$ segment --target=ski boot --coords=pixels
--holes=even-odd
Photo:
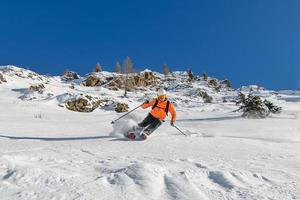
[[[146,140],[148,136],[147,135],[146,133],[142,133],[140,136],[140,137],[142,140]]]

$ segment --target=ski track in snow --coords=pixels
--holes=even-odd
[[[128,200],[196,200],[229,200],[233,199],[254,200],[285,200],[300,199],[300,122],[299,93],[294,91],[282,91],[277,98],[271,91],[261,91],[261,96],[270,97],[284,109],[280,115],[273,115],[266,119],[242,119],[239,113],[232,113],[237,107],[229,103],[222,103],[222,95],[213,92],[212,88],[196,83],[192,86],[206,89],[218,101],[211,104],[204,104],[197,98],[188,96],[194,92],[193,88],[177,89],[179,82],[173,82],[174,89],[170,95],[175,102],[178,113],[177,125],[189,136],[183,135],[175,129],[169,126],[168,120],[145,141],[130,141],[123,138],[123,133],[145,117],[148,111],[138,110],[112,126],[110,122],[121,115],[114,112],[98,109],[91,113],[76,113],[57,106],[66,96],[65,92],[86,93],[106,95],[121,101],[127,101],[132,109],[145,97],[140,93],[128,93],[137,102],[124,100],[119,93],[102,88],[94,89],[77,85],[75,90],[69,89],[70,84],[61,82],[58,77],[52,78],[46,88],[57,96],[45,99],[37,94],[37,101],[23,101],[18,98],[25,94],[30,84],[41,82],[12,75],[8,72],[4,75],[9,83],[0,85],[0,105],[6,105],[0,107],[0,200],[7,200],[78,200],[109,200],[113,199]],[[236,94],[229,92],[224,94],[229,99]],[[23,70],[26,76],[31,71]],[[19,72],[20,68],[12,68]],[[147,91],[147,95],[151,95],[151,91]]]

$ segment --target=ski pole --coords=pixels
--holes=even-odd
[[[125,114],[121,116],[115,120],[114,120],[110,123],[113,124],[120,119],[124,117],[135,110],[142,106],[142,104],[138,106]]]
[[[173,125],[180,133],[186,136],[187,136],[184,132],[179,129],[176,125]]]

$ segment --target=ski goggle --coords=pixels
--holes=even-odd
[[[158,95],[158,99],[165,99],[166,97],[166,95]]]

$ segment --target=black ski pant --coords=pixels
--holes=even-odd
[[[141,122],[138,125],[142,128],[148,127],[143,131],[148,135],[149,135],[159,127],[162,123],[163,122],[159,119],[154,117],[149,113],[145,119]]]

